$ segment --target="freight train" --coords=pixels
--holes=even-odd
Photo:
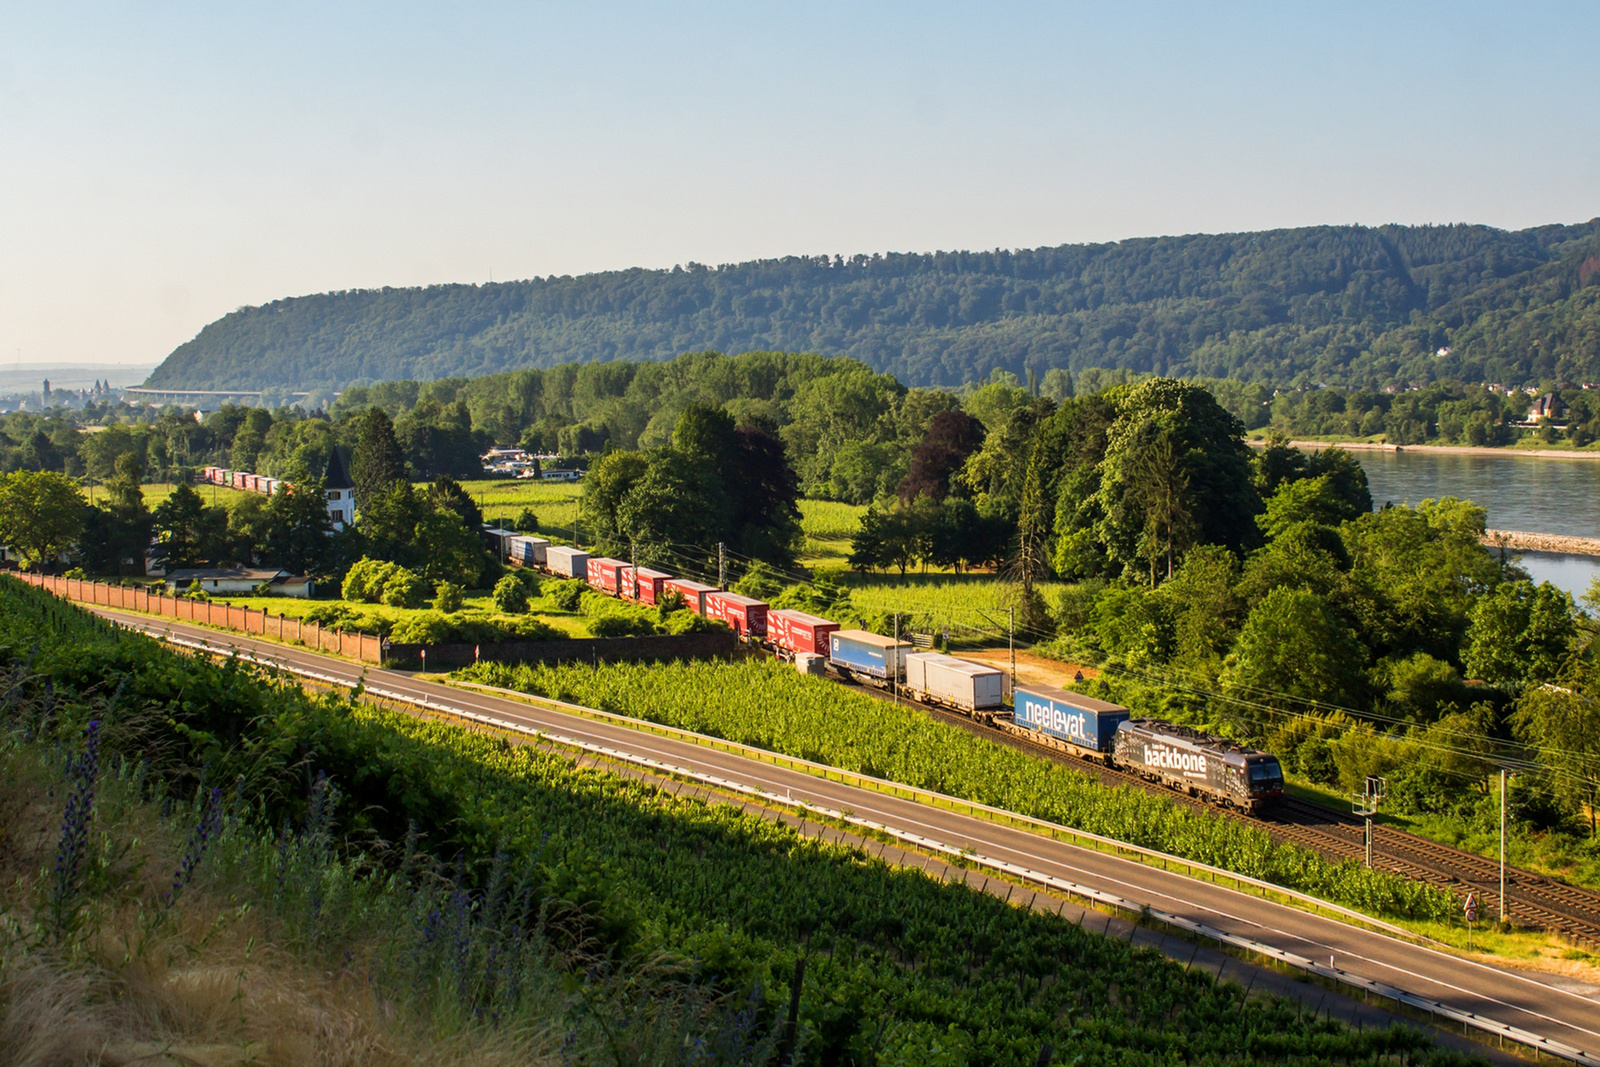
[[[582,578],[597,591],[646,605],[658,604],[668,593],[677,593],[691,611],[725,622],[735,634],[810,673],[831,673],[844,680],[895,691],[908,699],[962,713],[993,728],[1075,757],[1093,761],[1185,793],[1231,807],[1254,810],[1283,795],[1283,777],[1277,757],[1181,726],[1150,719],[1134,719],[1127,708],[1058,687],[1029,683],[1016,685],[1007,709],[1004,673],[991,666],[930,651],[917,652],[911,643],[859,629],[845,629],[825,618],[796,610],[772,609],[763,601],[611,558],[594,556],[537,538],[513,537],[507,551],[513,562],[565,578]]]

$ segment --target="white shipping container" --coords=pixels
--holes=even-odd
[[[912,653],[906,656],[906,674],[905,689],[915,698],[970,711],[1002,707],[1003,698],[1003,675],[998,669],[938,653]]]
[[[826,656],[814,653],[799,652],[795,654],[794,662],[797,672],[801,674],[822,677],[826,675]]]
[[[570,578],[574,577],[587,579],[587,566],[591,554],[569,546],[548,545],[545,550],[546,569],[554,574]]]

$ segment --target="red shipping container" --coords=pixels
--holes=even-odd
[[[635,582],[634,567],[623,567],[621,574],[621,594],[624,598],[632,600],[636,599],[639,603],[652,606],[659,603],[664,592],[664,584],[673,577],[669,574],[648,568],[637,568],[637,597],[635,597]]]
[[[683,598],[686,607],[700,614],[706,614],[706,596],[717,591],[717,587],[687,579],[678,578],[666,581],[663,586],[663,595],[667,592],[675,592]]]
[[[598,557],[587,560],[587,581],[593,588],[614,596],[619,596],[621,572],[627,565],[625,561],[604,557]]]
[[[839,624],[821,617],[790,609],[778,609],[767,612],[767,632],[770,643],[789,654],[804,653],[828,654],[828,635],[840,629]]]
[[[762,601],[729,592],[716,591],[706,594],[706,616],[726,622],[739,635],[759,638],[766,636],[768,605]]]

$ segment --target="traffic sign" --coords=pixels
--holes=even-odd
[[[1469,893],[1464,904],[1464,914],[1467,922],[1471,923],[1476,921],[1478,914],[1478,901],[1475,893]]]

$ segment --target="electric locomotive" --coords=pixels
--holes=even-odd
[[[1188,728],[1150,719],[1130,719],[1119,724],[1114,742],[1113,761],[1119,767],[1193,796],[1203,796],[1222,804],[1252,811],[1283,794],[1282,768],[1275,756]]]

